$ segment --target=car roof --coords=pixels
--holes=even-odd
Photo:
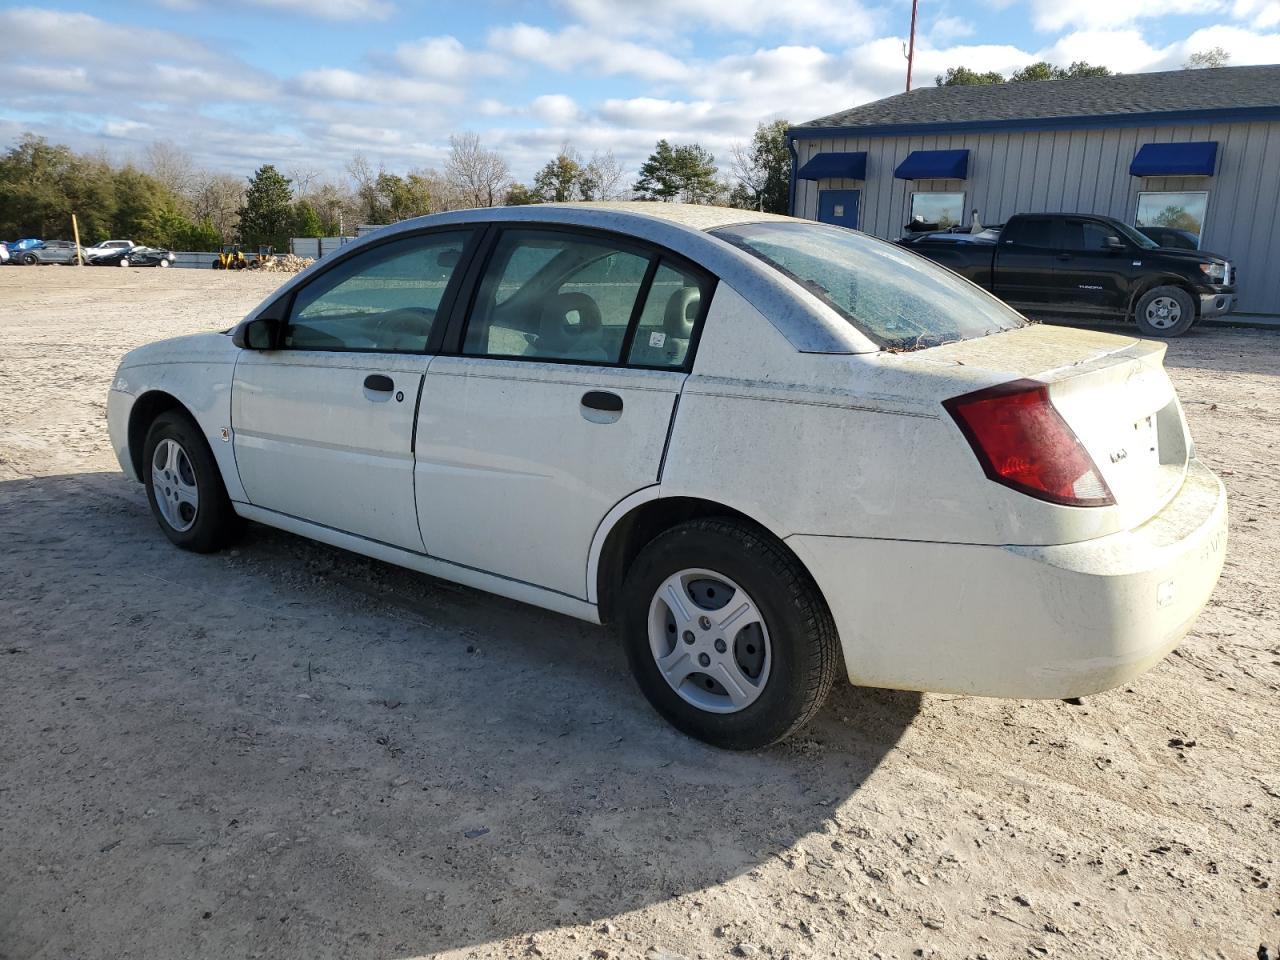
[[[420,217],[381,227],[329,256],[345,258],[364,248],[404,234],[434,228],[492,223],[569,226],[615,232],[673,251],[715,274],[772,323],[799,352],[836,354],[872,353],[881,348],[806,290],[740,248],[707,232],[724,226],[764,222],[811,224],[811,221],[741,209],[700,205],[636,201],[605,201],[463,209]],[[314,274],[310,269],[299,274],[256,308],[250,318]]]

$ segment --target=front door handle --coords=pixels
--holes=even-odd
[[[623,408],[623,401],[621,397],[611,392],[593,390],[585,393],[582,397],[581,402],[584,407],[595,410],[612,413],[620,413]]]
[[[365,378],[364,383],[365,388],[372,391],[390,393],[394,388],[394,383],[390,377],[382,374],[370,374]]]
[[[1068,261],[1073,259],[1073,255],[1066,252],[1058,253],[1056,258],[1060,261]]]

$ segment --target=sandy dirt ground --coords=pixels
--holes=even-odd
[[[1280,334],[1246,330],[1206,330],[1171,344],[1168,358],[1202,457],[1226,479],[1232,501],[1231,544],[1222,584],[1183,647],[1146,677],[1083,703],[998,701],[839,688],[816,724],[786,745],[748,756],[718,752],[679,736],[652,713],[631,682],[620,647],[602,630],[254,526],[236,550],[205,557],[174,550],[155,527],[140,486],[124,481],[108,447],[103,400],[119,355],[154,338],[229,326],[283,278],[172,270],[83,270],[0,268],[0,958],[464,958],[976,957],[1249,958],[1280,940],[1280,512]]]

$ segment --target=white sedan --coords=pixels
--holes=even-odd
[[[1064,698],[1095,693],[1126,681],[1160,661],[1186,633],[1218,580],[1226,546],[1226,497],[1221,483],[1198,459],[1163,362],[1164,344],[1030,322],[978,288],[904,249],[849,230],[747,211],[662,204],[585,204],[458,211],[388,226],[298,274],[231,331],[161,341],[125,355],[108,396],[110,435],[124,472],[144,483],[158,525],[177,546],[207,552],[228,544],[245,518],[430,574],[619,629],[641,691],[680,730],[726,748],[756,748],[787,736],[816,713],[840,669],[854,684],[1001,697]]]

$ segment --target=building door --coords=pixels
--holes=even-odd
[[[819,192],[818,218],[820,222],[856,229],[858,225],[858,214],[860,195],[860,190],[823,190]]]

